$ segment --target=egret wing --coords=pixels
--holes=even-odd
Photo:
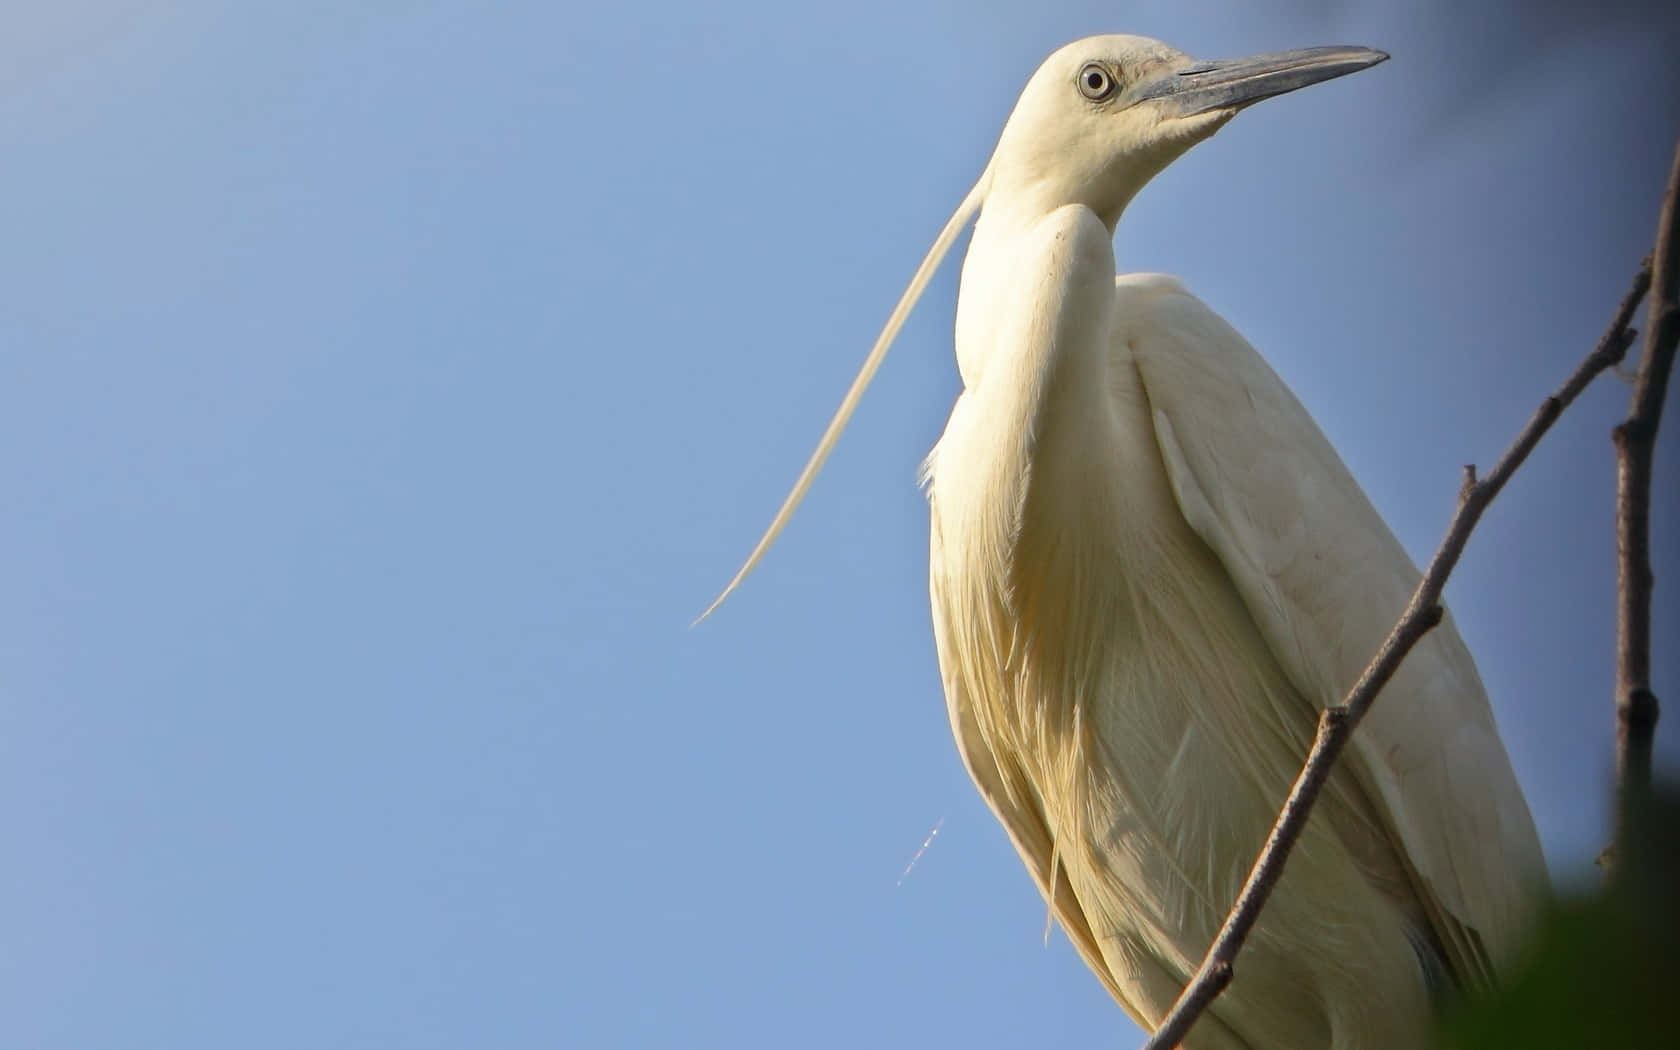
[[[1296,688],[1318,708],[1340,702],[1402,611],[1419,579],[1418,571],[1312,419],[1263,359],[1236,331],[1169,276],[1131,275],[1117,279],[1116,356],[1134,362],[1147,394],[1160,449],[1180,510],[1221,561],[1267,643]],[[1473,987],[1491,983],[1496,966],[1508,962],[1545,881],[1537,834],[1495,727],[1490,705],[1466,647],[1449,616],[1414,649],[1356,732],[1343,758],[1367,787],[1407,862],[1438,940],[1456,974]]]

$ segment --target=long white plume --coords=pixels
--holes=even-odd
[[[905,321],[965,225],[977,213],[985,195],[990,173],[988,169],[969,192],[945,225],[908,284],[806,465],[769,526],[740,569],[719,595],[696,620],[697,624],[715,611],[757,565],[783,530],[830,454]]]

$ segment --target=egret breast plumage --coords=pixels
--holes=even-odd
[[[1112,239],[1124,208],[1149,179],[1252,102],[1370,66],[1388,56],[1362,48],[1321,48],[1226,62],[1198,62],[1154,40],[1110,35],[1076,42],[1051,55],[1027,84],[983,176],[922,267],[808,469],[742,574],[751,569],[796,504],[954,230],[978,211],[961,279],[955,341],[963,389],[925,469],[931,512],[930,583],[935,641],[953,731],[966,766],[1079,953],[1122,1006],[1145,1027],[1164,1016],[1219,928],[1310,744],[1320,710],[1339,701],[1406,604],[1418,571],[1303,407],[1248,342],[1171,276],[1116,273]],[[1433,1002],[1493,986],[1545,890],[1539,842],[1473,663],[1449,616],[1410,656],[1353,739],[1237,966],[1235,979],[1185,1041],[1190,1048],[1395,1048],[1424,1046]]]

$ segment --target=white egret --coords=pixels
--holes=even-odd
[[[1123,1007],[1145,1027],[1162,1018],[1216,933],[1308,748],[1320,709],[1340,700],[1406,603],[1418,571],[1307,413],[1247,341],[1170,276],[1115,273],[1112,237],[1123,210],[1148,180],[1251,103],[1377,64],[1388,56],[1362,47],[1317,48],[1233,61],[1199,62],[1147,38],[1104,35],[1053,53],[1026,85],[984,173],[919,270],[801,479],[731,588],[756,564],[810,483],[921,288],[969,216],[979,213],[962,273],[954,343],[964,388],[928,464],[933,626],[952,726],[966,766],[1080,954]],[[1241,958],[1232,984],[1186,1040],[1190,1048],[1411,1048],[1424,1045],[1432,1001],[1449,990],[1485,990],[1509,960],[1545,884],[1538,839],[1470,656],[1449,618],[1415,649],[1353,739]]]

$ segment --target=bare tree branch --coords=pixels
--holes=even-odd
[[[1232,980],[1235,959],[1281,875],[1288,856],[1304,828],[1312,807],[1350,735],[1413,646],[1442,619],[1441,593],[1483,511],[1563,411],[1599,373],[1621,361],[1636,334],[1627,326],[1651,282],[1649,264],[1641,268],[1606,333],[1560,389],[1542,404],[1484,480],[1478,480],[1473,466],[1466,467],[1457,507],[1446,534],[1404,612],[1341,704],[1323,710],[1314,742],[1260,854],[1223,925],[1193,977],[1144,1050],[1164,1050],[1178,1045],[1194,1022]]]
[[[1650,790],[1652,743],[1660,709],[1650,681],[1650,615],[1653,581],[1649,556],[1650,492],[1657,432],[1680,330],[1680,234],[1676,230],[1680,188],[1680,147],[1678,143],[1662,205],[1651,264],[1652,285],[1645,344],[1635,383],[1629,417],[1613,431],[1617,454],[1618,624],[1616,674],[1616,770],[1617,792],[1614,838],[1609,854],[1609,878],[1616,879],[1619,859],[1629,855],[1635,818]]]

